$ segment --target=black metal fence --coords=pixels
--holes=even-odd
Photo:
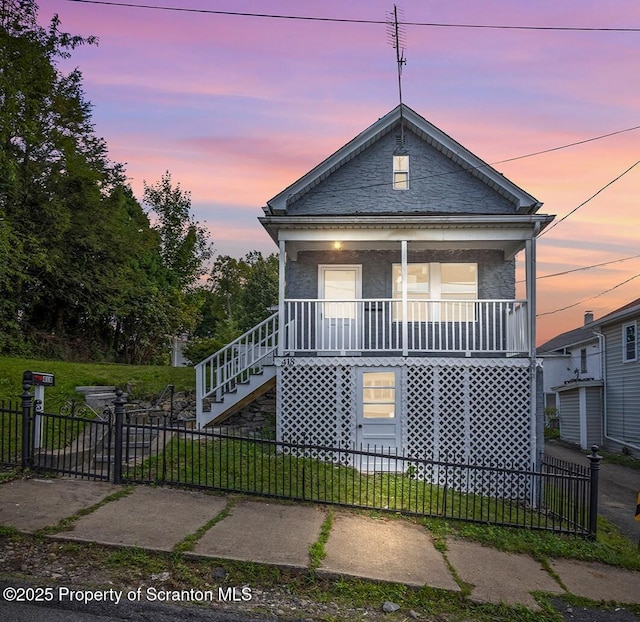
[[[220,431],[199,431],[160,415],[148,418],[126,412],[122,393],[118,391],[111,417],[89,419],[36,412],[27,387],[20,408],[1,405],[1,464],[61,473],[70,476],[126,483],[161,484],[280,498],[524,528],[595,537],[597,526],[597,489],[600,457],[594,447],[588,467],[545,457],[538,469],[491,463],[473,464],[448,459],[383,452],[377,447],[331,447],[309,443],[302,439],[278,440]]]

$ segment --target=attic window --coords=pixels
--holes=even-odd
[[[409,190],[409,157],[406,153],[402,155],[393,155],[393,190]]]

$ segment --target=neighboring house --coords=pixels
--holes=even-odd
[[[299,439],[325,446],[365,446],[408,455],[500,463],[525,467],[540,459],[543,443],[543,403],[535,352],[535,238],[554,217],[536,214],[541,203],[409,108],[401,104],[268,202],[260,220],[280,250],[280,296],[278,313],[197,367],[199,428],[222,420],[229,412],[275,382],[277,399],[277,436],[282,439]],[[523,249],[526,272],[526,295],[516,300],[515,257]]]
[[[640,324],[640,297],[594,322],[602,340],[604,377],[604,401],[603,418],[604,446],[608,449],[640,457],[640,365],[638,332]]]
[[[537,348],[538,357],[543,361],[543,384],[545,409],[547,416],[555,414],[558,418],[561,439],[576,444],[585,449],[595,444],[601,446],[603,441],[602,412],[603,377],[602,372],[600,339],[596,332],[593,313],[587,311],[584,318],[584,325],[579,328],[560,334]]]
[[[539,355],[544,358],[544,383],[556,396],[560,420],[561,438],[578,444],[587,450],[594,443],[610,450],[640,456],[640,367],[638,330],[640,323],[640,299],[636,299],[599,319],[592,320],[579,329],[565,333],[544,344],[538,350]],[[564,378],[554,375],[552,363],[550,372],[548,365],[553,358],[568,356],[563,350],[574,354],[574,358],[568,360]],[[574,365],[586,348],[586,373],[571,376]]]

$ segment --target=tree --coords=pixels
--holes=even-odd
[[[158,222],[154,226],[160,237],[160,254],[172,286],[184,291],[194,286],[207,269],[207,263],[213,254],[206,229],[194,220],[190,212],[191,208],[190,193],[182,191],[179,184],[173,187],[168,170],[155,185],[144,184],[144,203],[150,206]]]
[[[278,304],[279,282],[279,262],[278,255],[272,254],[265,258],[260,252],[254,251],[246,255],[245,261],[250,267],[249,275],[245,282],[239,297],[239,304],[240,308],[237,320],[239,329],[244,332],[261,322],[273,313],[272,307]]]
[[[273,313],[272,308],[278,303],[279,271],[279,262],[277,254],[272,254],[265,258],[259,251],[252,251],[240,260],[226,255],[218,257],[213,265],[208,282],[208,287],[200,290],[199,297],[200,321],[192,333],[192,337],[184,354],[193,363],[200,361],[226,345]]]
[[[37,24],[37,4],[32,0],[0,0],[0,352],[28,351],[31,355],[138,362],[159,362],[168,352],[169,336],[192,325],[197,314],[192,292],[211,252],[202,228],[189,217],[189,194],[172,188],[168,173],[157,187],[147,188],[157,220],[153,225],[126,183],[123,167],[109,160],[105,141],[94,133],[90,104],[83,93],[81,73],[76,69],[65,75],[58,68],[59,59],[68,57],[78,45],[95,43],[95,37],[84,38],[62,32],[56,15],[47,30]]]
[[[81,76],[78,70],[64,77],[57,69],[57,60],[68,56],[76,46],[96,41],[60,32],[58,19],[55,15],[47,31],[36,23],[38,6],[31,0],[2,0],[0,4],[0,216],[3,230],[0,234],[0,255],[4,260],[0,275],[0,298],[3,302],[0,329],[4,336],[0,348],[15,349],[34,320],[44,326],[54,317],[61,318],[63,305],[56,299],[54,312],[42,318],[41,309],[49,310],[53,292],[59,287],[58,279],[66,273],[60,263],[74,263],[67,250],[67,236],[73,221],[73,210],[61,188],[73,186],[73,179],[93,179],[95,183],[107,183],[110,173],[104,143],[93,135],[89,107],[81,88]],[[82,201],[84,209],[93,203],[90,197]]]

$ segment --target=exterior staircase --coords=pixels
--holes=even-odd
[[[210,424],[218,423],[245,405],[250,403],[275,385],[276,369],[273,363],[278,341],[279,317],[276,313],[271,316],[223,348],[195,366],[196,376],[196,425],[199,430]]]

